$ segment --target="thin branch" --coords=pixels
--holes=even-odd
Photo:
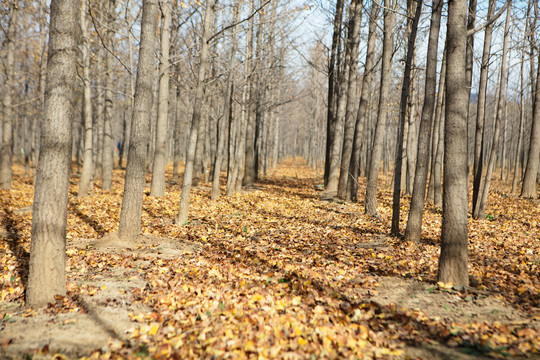
[[[246,18],[230,25],[226,26],[216,33],[210,37],[207,41],[208,44],[212,39],[213,39],[225,31],[231,28],[241,24],[247,21],[248,21],[264,8],[267,4],[268,4],[273,0],[268,0]]]
[[[488,19],[485,23],[473,29],[470,29],[467,33],[467,37],[471,36],[480,31],[486,28],[492,24],[502,15],[509,4],[509,1],[507,1],[504,6],[500,9],[498,13],[494,15],[493,19]]]

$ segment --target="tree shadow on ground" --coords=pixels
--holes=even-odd
[[[73,213],[78,217],[84,222],[94,229],[94,230],[99,236],[103,236],[108,233],[108,231],[100,225],[100,224],[97,220],[92,218],[85,214],[78,208],[76,204],[75,204],[71,202],[70,201],[68,210]]]
[[[2,225],[6,230],[7,232],[5,241],[7,242],[11,251],[16,258],[17,266],[17,271],[25,288],[27,287],[28,277],[30,254],[21,244],[21,229],[19,228],[20,224],[15,221],[12,211],[6,206],[4,206],[5,215],[1,221]]]

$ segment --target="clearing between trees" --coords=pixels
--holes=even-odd
[[[68,294],[39,312],[23,306],[29,259],[33,190],[33,178],[24,175],[24,168],[15,165],[12,191],[0,190],[0,258],[2,270],[0,288],[0,358],[158,358],[274,358],[305,359],[332,358],[381,358],[462,359],[492,357],[536,357],[540,351],[539,202],[505,195],[505,185],[495,181],[486,220],[474,221],[469,217],[469,270],[471,287],[459,290],[436,281],[441,218],[441,209],[430,204],[426,205],[422,241],[418,244],[405,243],[400,237],[389,237],[392,199],[390,183],[379,191],[379,220],[364,214],[363,205],[322,200],[316,186],[323,180],[301,160],[288,160],[248,191],[211,202],[209,183],[192,190],[190,220],[184,227],[173,224],[180,198],[180,185],[168,183],[165,197],[149,197],[149,183],[145,188],[141,236],[126,242],[115,236],[119,219],[124,177],[122,170],[115,170],[111,191],[96,188],[90,197],[77,198],[78,181],[72,177],[69,198],[67,254]],[[404,198],[400,229],[405,229],[409,198]]]

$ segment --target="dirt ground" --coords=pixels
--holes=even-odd
[[[21,358],[48,359],[58,353],[67,358],[77,358],[85,356],[100,348],[105,352],[130,341],[129,335],[137,325],[137,318],[141,318],[152,310],[142,302],[133,300],[136,289],[144,289],[148,283],[136,276],[132,276],[132,268],[115,267],[99,275],[80,278],[78,285],[87,285],[100,289],[94,294],[78,297],[78,307],[73,311],[53,315],[45,309],[36,312],[12,305],[0,303],[0,314],[11,313],[10,319],[0,324],[0,359],[17,359]],[[436,319],[445,319],[452,322],[483,321],[506,323],[519,323],[529,321],[524,313],[506,304],[499,298],[481,293],[473,299],[464,300],[450,291],[431,291],[435,288],[415,280],[381,276],[372,278],[378,291],[370,292],[371,300],[381,305],[397,304],[405,310],[421,310],[429,317]],[[137,254],[143,256],[137,265],[143,268],[151,263],[151,259],[170,259],[188,253],[202,251],[198,245],[176,240],[147,236],[139,236],[135,242],[122,242],[113,233],[97,241],[79,239],[71,242],[67,249],[85,249],[98,254],[102,252],[130,255]],[[422,348],[408,347],[403,358],[444,359],[481,359],[486,358],[461,353],[458,349],[445,347],[438,344],[429,344]]]

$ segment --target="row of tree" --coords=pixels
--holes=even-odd
[[[327,114],[327,137],[325,157],[325,190],[341,199],[357,201],[359,173],[367,176],[364,205],[366,213],[377,218],[377,193],[380,168],[385,153],[394,151],[392,235],[399,235],[402,186],[412,196],[405,236],[406,241],[420,241],[422,215],[426,193],[443,207],[443,228],[439,280],[468,286],[467,259],[467,229],[469,160],[468,149],[472,148],[470,170],[473,176],[472,214],[474,218],[484,218],[490,186],[498,157],[503,178],[507,157],[513,160],[513,192],[522,178],[521,196],[536,198],[540,156],[540,118],[538,104],[540,100],[540,80],[534,69],[539,69],[536,31],[538,19],[538,3],[533,1],[515,6],[508,0],[501,4],[494,0],[489,1],[485,19],[477,20],[477,1],[449,1],[446,36],[440,37],[441,21],[445,2],[434,0],[431,4],[425,57],[418,56],[416,42],[423,6],[422,0],[408,0],[404,9],[396,0],[386,0],[382,3],[351,0],[349,4],[337,0],[334,13],[333,34],[328,71]],[[363,74],[358,73],[358,50],[362,10],[370,11]],[[514,35],[513,54],[520,54],[520,59],[512,59],[512,67],[519,67],[519,72],[508,66],[510,31],[512,12],[526,15],[521,33]],[[382,27],[382,47],[380,61],[377,105],[369,111],[374,91],[377,27]],[[474,40],[476,34],[483,31],[484,35],[477,89],[473,80],[475,53]],[[510,119],[519,124],[514,154],[509,155],[507,140]],[[521,75],[517,90],[518,98],[513,100],[508,94],[507,78]],[[492,74],[497,77],[493,107],[488,107],[488,77]],[[497,38],[502,44],[499,55],[491,52],[495,25],[505,28]],[[403,71],[396,74],[393,65],[393,56],[402,54]],[[395,34],[401,35],[403,46],[399,50],[396,44]],[[491,129],[488,125],[488,109],[494,109]],[[468,136],[469,123],[475,124],[472,138]],[[508,108],[516,109],[517,117],[509,117]],[[396,18],[404,14],[401,30]],[[526,133],[529,147],[522,150]],[[381,10],[383,14],[383,26],[378,21]],[[425,63],[425,70],[416,65],[420,61]],[[498,68],[493,71],[493,62],[498,63]],[[393,146],[388,146],[389,138],[393,139]],[[439,61],[442,69],[437,75]]]
[[[28,303],[40,306],[66,291],[64,268],[68,178],[73,157],[80,168],[79,197],[90,194],[95,182],[106,190],[111,188],[115,154],[120,168],[127,157],[119,236],[128,240],[140,233],[143,191],[147,171],[152,175],[150,194],[164,196],[166,163],[173,161],[172,181],[179,181],[179,162],[184,161],[182,189],[176,225],[187,222],[191,188],[203,180],[212,182],[212,200],[220,196],[220,171],[226,171],[225,192],[230,195],[251,184],[287,155],[304,155],[315,167],[324,167],[325,192],[346,200],[358,201],[358,176],[366,176],[365,212],[377,218],[377,194],[381,164],[385,173],[393,165],[394,207],[391,233],[398,234],[402,188],[413,197],[404,239],[418,242],[421,235],[422,213],[426,196],[443,205],[443,223],[440,280],[467,286],[467,225],[469,172],[473,177],[473,217],[482,217],[498,157],[502,176],[512,173],[514,190],[522,179],[522,197],[536,197],[540,139],[539,81],[535,31],[537,27],[538,4],[531,0],[524,6],[490,0],[486,12],[477,11],[476,0],[434,1],[429,7],[420,0],[409,0],[404,6],[396,0],[382,1],[338,0],[331,12],[333,29],[329,46],[322,36],[306,56],[294,35],[300,14],[310,11],[308,6],[296,8],[288,2],[269,0],[188,3],[172,0],[119,1],[115,0],[52,0],[49,8],[45,1],[2,3],[2,50],[4,70],[0,164],[0,187],[10,189],[12,161],[20,153],[29,173],[37,163]],[[481,66],[476,66],[475,35],[484,32]],[[492,54],[492,33],[502,44],[499,54]],[[497,76],[496,94],[489,93],[490,73]],[[302,55],[307,64],[298,70],[296,53]],[[417,46],[417,37],[425,36],[424,47]],[[520,54],[508,66],[509,54]],[[511,21],[521,33],[510,32]],[[520,81],[506,81],[519,73]],[[528,15],[520,24],[518,14]],[[429,8],[429,17],[421,11]]]

